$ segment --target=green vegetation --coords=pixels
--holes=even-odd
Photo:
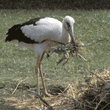
[[[66,86],[70,83],[75,83],[73,82],[77,79],[81,80],[83,76],[84,76],[90,73],[84,68],[88,68],[88,65],[91,71],[95,72],[96,70],[100,73],[104,68],[107,69],[110,67],[110,39],[109,41],[110,33],[110,10],[85,11],[75,10],[77,11],[71,10],[57,10],[53,11],[49,10],[29,10],[31,11],[23,10],[0,10],[0,63],[0,84],[2,87],[4,83],[5,84],[5,88],[0,90],[0,97],[4,97],[11,96],[11,94],[15,88],[17,86],[12,86],[14,83],[15,85],[19,82],[27,77],[30,77],[25,81],[22,83],[27,83],[31,85],[35,85],[36,83],[35,68],[36,61],[36,57],[33,50],[31,49],[18,48],[17,44],[9,43],[5,43],[6,33],[10,27],[14,25],[15,24],[22,23],[32,18],[40,17],[45,16],[53,17],[62,21],[62,18],[68,15],[72,16],[75,20],[74,30],[75,38],[76,40],[80,38],[80,41],[84,43],[84,48],[85,48],[91,51],[86,51],[86,57],[84,50],[81,51],[81,55],[85,57],[88,61],[87,62],[82,59],[83,58],[76,57],[72,58],[72,56],[69,60],[68,63],[63,66],[62,65],[62,64],[57,65],[57,62],[61,57],[56,54],[51,55],[50,59],[48,60],[45,56],[43,63],[43,72],[46,73],[45,77],[46,85],[56,85],[58,84]],[[25,94],[26,91],[22,91],[18,90],[15,92],[15,96],[19,91],[19,95]],[[86,46],[90,44],[92,45],[88,46]]]

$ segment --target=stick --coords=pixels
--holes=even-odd
[[[110,93],[106,93],[105,95],[100,101],[97,105],[95,109],[93,110],[97,110],[98,107],[103,100],[106,96],[106,95]]]
[[[110,103],[110,102],[104,106],[101,110],[105,110],[103,109],[108,106]]]
[[[88,30],[90,31],[88,31],[83,35],[81,35],[83,36],[77,39],[78,40],[79,40],[87,34],[88,33],[93,31]]]
[[[108,41],[108,39],[104,38],[105,39],[101,39],[95,42],[85,46],[81,46],[81,47],[85,47],[90,46],[97,43],[101,41],[105,41],[103,40]]]
[[[87,59],[85,59],[82,55],[78,54],[76,54],[80,57],[84,59],[83,60],[87,61]]]
[[[14,94],[21,82],[22,82],[29,78],[30,77],[26,77],[26,78],[20,81],[17,85],[15,89],[12,93],[13,94]]]
[[[94,32],[90,30],[88,31],[84,34],[82,35],[83,36],[76,40],[79,40],[83,37],[90,32]],[[99,30],[95,30],[93,31],[97,31]]]

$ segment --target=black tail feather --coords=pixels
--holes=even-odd
[[[21,27],[21,24],[16,24],[18,25],[14,25],[14,26],[10,28],[6,34],[7,35],[8,35],[14,32],[19,28]]]
[[[5,42],[9,41],[7,42],[14,40],[12,36],[8,35],[5,40]]]
[[[16,39],[14,38],[16,34],[16,32],[21,26],[21,24],[16,24],[18,25],[15,25],[9,29],[7,33],[5,34],[8,35],[5,40],[5,42],[10,41]]]
[[[13,40],[18,40],[18,42],[24,42],[28,44],[33,43],[31,44],[36,43],[40,43],[38,42],[37,42],[25,36],[21,29],[20,28],[24,25],[20,24],[16,24],[18,25],[15,25],[9,29],[7,35],[8,35],[5,40],[5,42],[9,41],[9,42]]]

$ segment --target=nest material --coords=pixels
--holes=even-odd
[[[65,61],[62,65],[66,64],[68,61],[71,55],[73,57],[77,57],[77,56],[81,58],[86,61],[88,60],[82,56],[80,52],[80,49],[84,50],[84,51],[86,55],[86,49],[78,45],[78,44],[77,42],[75,46],[74,46],[71,44],[64,45],[60,45],[56,47],[51,48],[48,52],[47,50],[47,58],[50,57],[51,54],[56,53],[59,55],[62,55],[61,59],[57,62],[57,65],[61,63],[61,62],[65,60]]]
[[[73,83],[71,83],[65,88],[62,86],[58,85],[56,86],[52,85],[49,87],[50,93],[53,93],[53,97],[49,97],[43,98],[42,97],[38,98],[34,98],[34,95],[37,95],[35,94],[30,94],[30,92],[26,93],[31,97],[25,99],[22,97],[20,101],[20,99],[16,97],[12,97],[4,98],[0,99],[0,104],[4,105],[6,103],[10,103],[8,104],[15,107],[13,108],[19,108],[21,109],[26,107],[27,108],[31,110],[34,110],[38,108],[42,110],[79,110],[110,110],[110,75],[110,71],[104,69],[100,74],[91,72],[89,71],[92,75],[87,76],[83,78],[81,82],[77,80]],[[24,81],[23,79],[22,81]],[[59,93],[60,91],[60,95]]]
[[[105,69],[102,73],[98,74],[93,73],[95,74],[91,76],[88,77],[91,79],[87,84],[83,86],[82,85],[78,88],[80,88],[76,94],[76,98],[77,97],[74,101],[75,104],[74,109],[83,110],[110,110],[110,77],[109,75],[110,71],[106,70]],[[85,87],[83,90],[82,88],[85,86]],[[101,78],[98,78],[99,77]]]
[[[76,41],[76,45],[74,46],[71,44],[70,43],[66,45],[60,45],[55,48],[51,48],[48,52],[47,50],[47,58],[50,57],[50,54],[55,53],[59,54],[59,55],[63,54],[63,57],[56,63],[59,64],[63,61],[66,60],[63,64],[63,65],[67,63],[69,59],[70,56],[75,57],[79,57],[83,59],[84,61],[88,61],[85,57],[80,54],[83,54],[79,51],[82,50],[83,50],[85,54],[86,57],[86,50],[90,51],[91,50],[86,49],[85,46],[88,47],[86,46],[90,46],[99,42],[104,41],[108,41],[108,39],[104,38],[105,39],[100,39],[95,42],[89,43],[85,45],[84,43],[81,42],[83,41],[79,40],[87,34],[91,32],[96,32],[99,30],[95,30],[93,31],[90,30],[88,31],[83,35],[81,35],[83,36],[77,39],[76,39],[75,43]]]

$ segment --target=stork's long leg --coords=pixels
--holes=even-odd
[[[39,65],[40,59],[40,55],[38,55],[36,64],[35,69],[36,77],[37,79],[36,83],[37,81],[37,93],[40,94],[39,81]]]
[[[42,71],[42,65],[41,64],[43,60],[45,53],[44,51],[41,57],[39,66],[40,74],[42,82],[43,88],[43,95],[47,96],[51,96],[51,95],[47,93],[47,89],[46,88],[44,79]]]
[[[40,60],[39,69],[42,82],[43,88],[43,92],[46,91],[47,91],[46,88],[44,79],[42,71],[42,64],[41,64],[43,60],[45,53],[44,51],[43,53]]]

